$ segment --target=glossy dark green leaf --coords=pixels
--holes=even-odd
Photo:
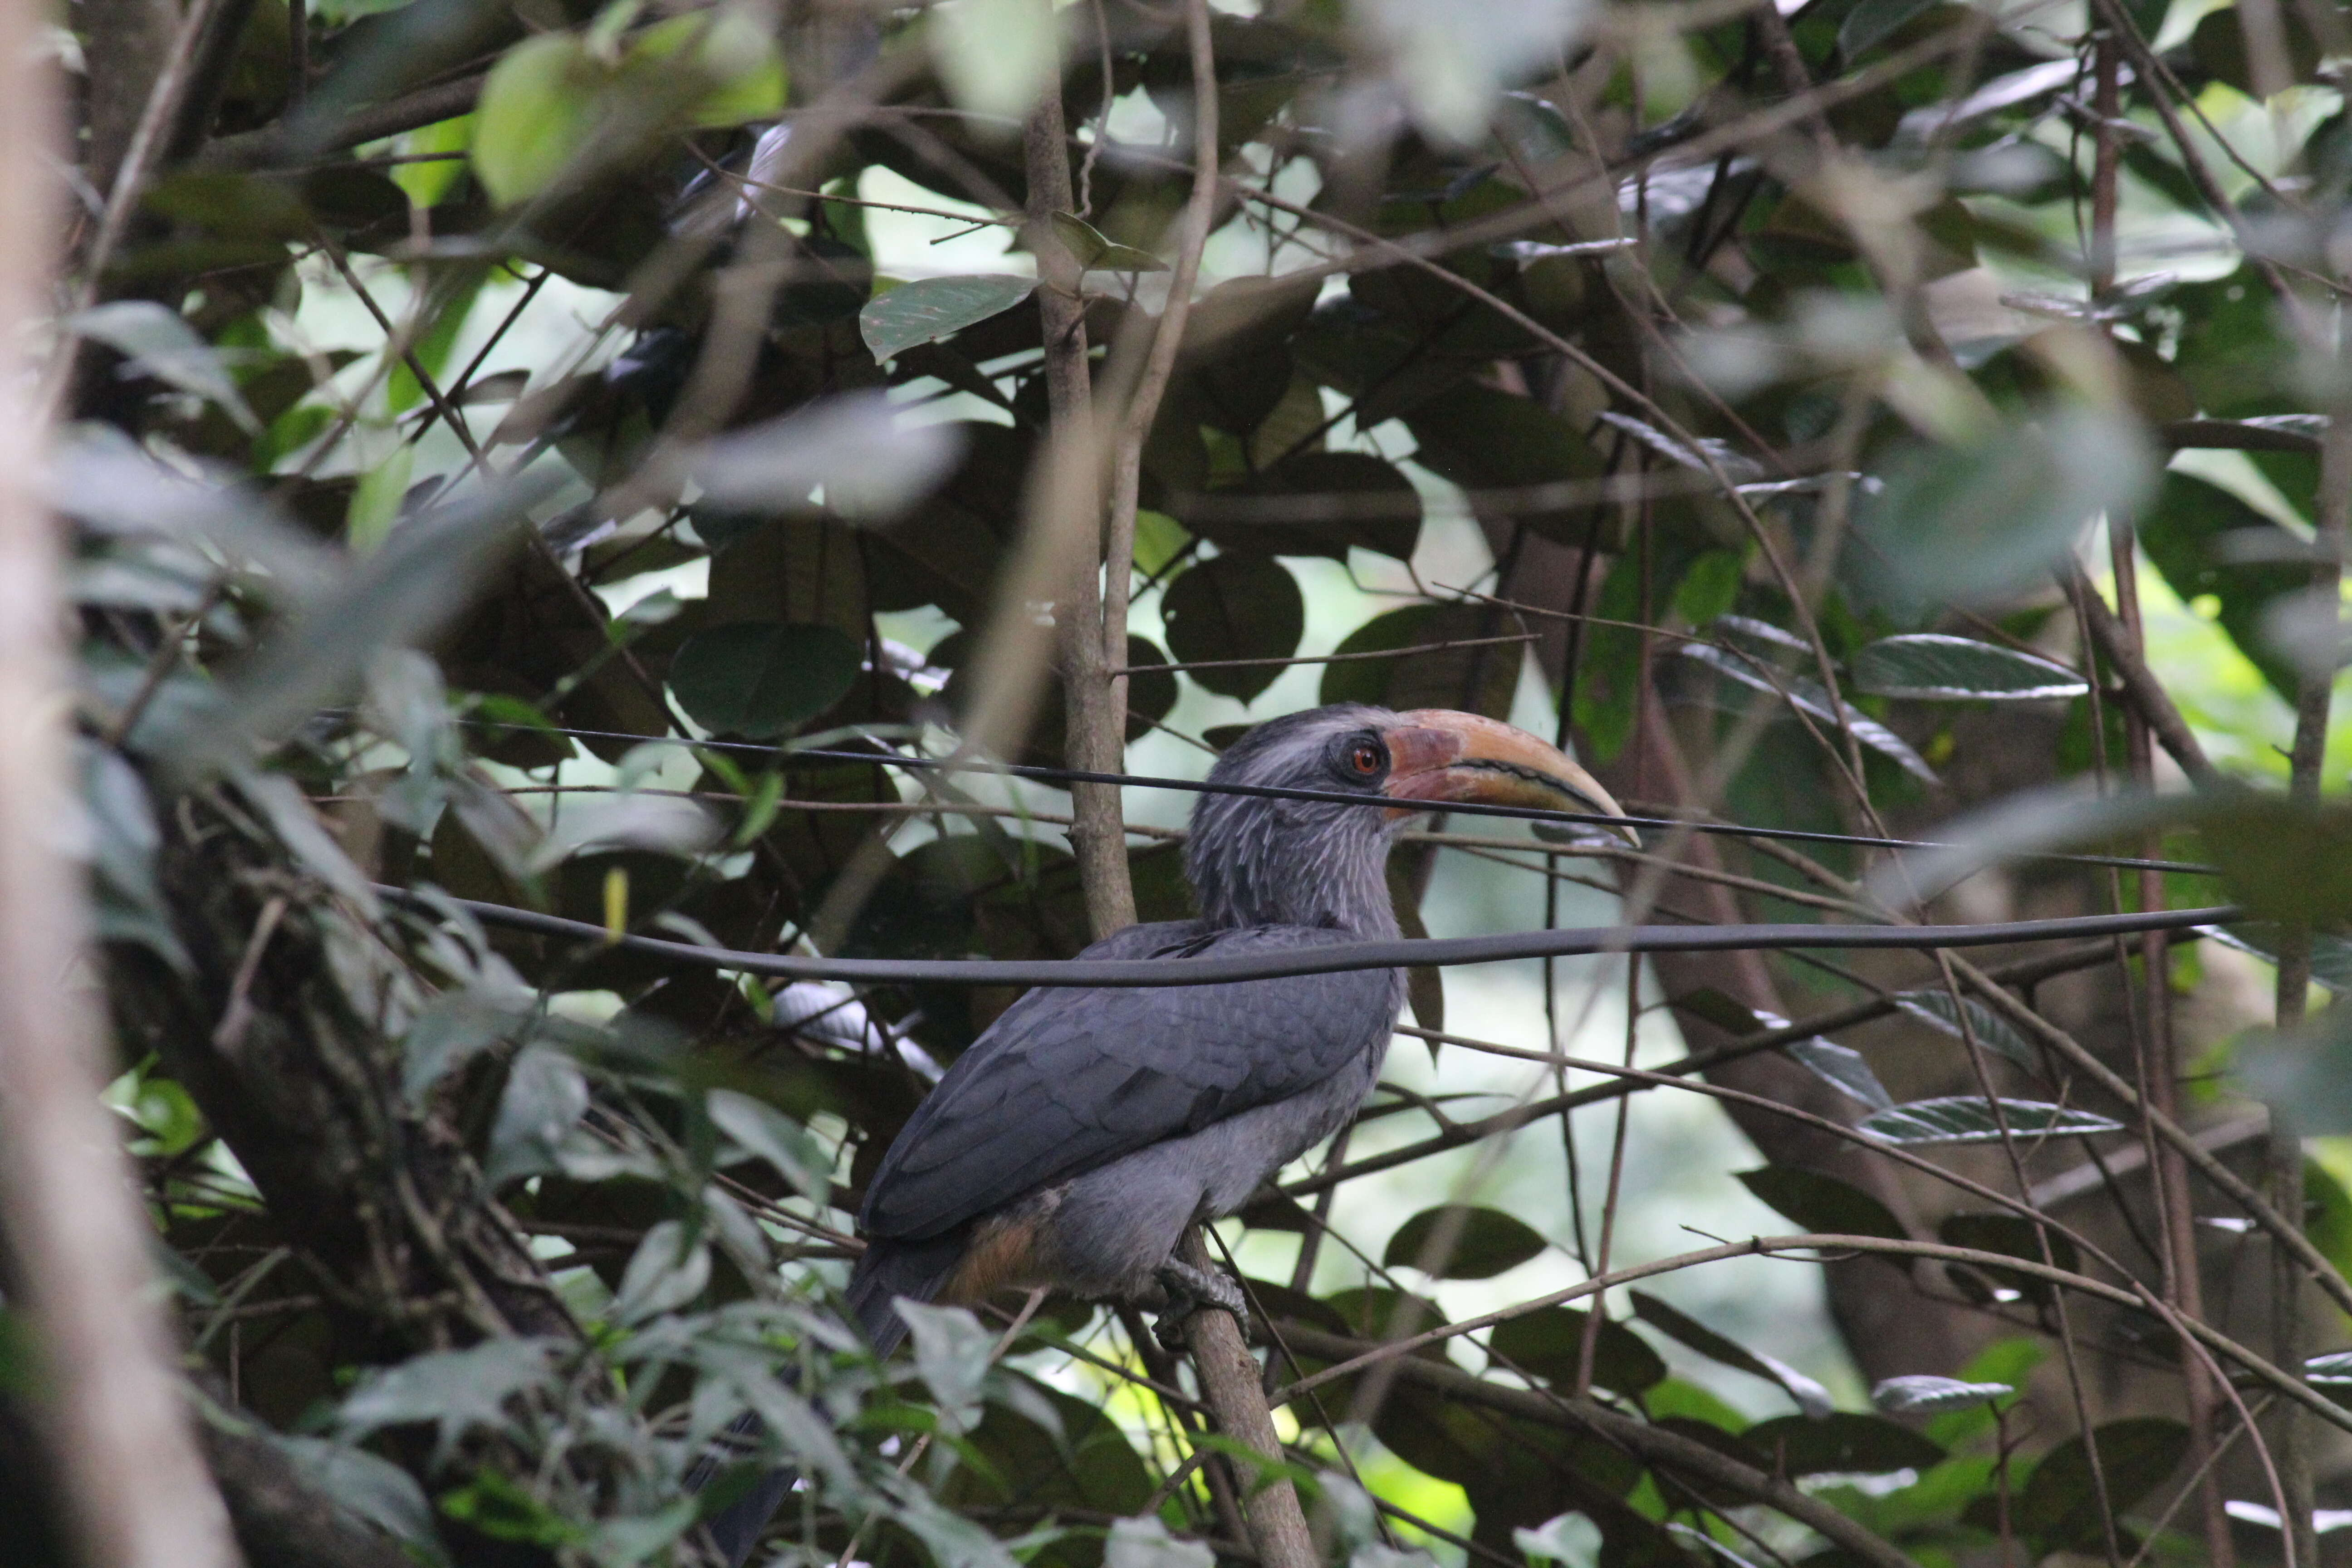
[[[1832,704],[1829,689],[1810,675],[1801,675],[1801,662],[1783,671],[1786,660],[1772,660],[1749,651],[1735,651],[1706,642],[1681,642],[1674,650],[1751,689],[1782,700],[1824,724],[1837,724],[1837,712],[1843,709],[1853,737],[1923,783],[1938,783],[1935,771],[1909,742],[1851,703]],[[1725,616],[1716,627],[1740,621],[1740,616]]]
[[[1179,663],[1245,659],[1278,660],[1294,655],[1305,628],[1305,602],[1295,578],[1278,562],[1263,556],[1221,555],[1191,567],[1166,587],[1161,608],[1171,650]],[[1283,671],[1278,664],[1190,670],[1192,679],[1208,689],[1248,702],[1266,689]]]
[[[1380,1340],[1412,1335],[1448,1321],[1443,1311],[1433,1300],[1385,1287],[1364,1287],[1340,1290],[1322,1299],[1324,1307],[1339,1315],[1346,1326],[1344,1332],[1355,1338]],[[1443,1345],[1431,1345],[1417,1352],[1432,1359],[1444,1359]]]
[[[1602,472],[1602,458],[1574,425],[1530,399],[1473,384],[1459,386],[1412,409],[1404,417],[1418,444],[1415,460],[1447,479],[1468,489],[1516,489],[1596,479]],[[1514,512],[1534,531],[1564,543],[1580,544],[1589,525],[1588,502],[1561,501],[1552,506],[1525,498]]]
[[[2087,1446],[2077,1434],[2042,1458],[2017,1494],[2011,1509],[2012,1526],[2043,1551],[2097,1550],[2104,1534]],[[2096,1429],[2095,1441],[2109,1505],[2119,1514],[2135,1507],[2176,1470],[2189,1451],[2189,1433],[2181,1423],[2148,1415],[2112,1422]]]
[[[1895,1102],[1864,1057],[1855,1050],[1818,1037],[1789,1042],[1780,1050],[1850,1099],[1874,1110],[1889,1109]],[[1774,1014],[1757,1013],[1715,987],[1702,987],[1673,1000],[1677,1012],[1703,1020],[1738,1037],[1787,1026],[1789,1021]]]
[[[874,299],[858,313],[860,334],[879,364],[904,349],[937,341],[1004,311],[1026,299],[1035,289],[1035,279],[1008,275],[980,275],[921,279],[899,284]]]
[[[1514,1317],[1495,1327],[1488,1339],[1496,1356],[1528,1373],[1559,1385],[1573,1384],[1590,1314],[1566,1306],[1552,1306]],[[1620,1321],[1603,1318],[1595,1346],[1593,1381],[1598,1386],[1633,1395],[1655,1385],[1666,1378],[1668,1368],[1648,1342]]]
[[[1738,1173],[1738,1179],[1755,1196],[1808,1233],[1876,1236],[1900,1240],[1908,1239],[1907,1232],[1879,1200],[1848,1184],[1819,1173],[1784,1166],[1770,1166]]]
[[[1454,1205],[1428,1209],[1411,1216],[1392,1234],[1382,1255],[1384,1267],[1411,1267],[1441,1278],[1472,1279],[1491,1278],[1541,1255],[1549,1246],[1543,1237],[1517,1218],[1491,1208]]]
[[[2114,415],[2067,405],[1963,447],[1917,443],[1899,450],[1885,469],[1883,488],[1860,497],[1854,522],[1883,567],[1878,586],[1887,600],[1906,615],[1936,603],[1968,605],[1997,601],[2043,576],[2101,510],[2136,504],[2154,476],[2151,456],[2137,426]]]
[[[1228,525],[1240,544],[1250,543],[1246,529],[1267,536],[1255,546],[1266,553],[1327,555],[1344,562],[1350,547],[1361,547],[1399,561],[1409,561],[1418,544],[1423,519],[1420,491],[1395,466],[1364,452],[1308,450],[1291,457],[1256,477],[1248,489],[1252,495],[1286,498],[1296,502],[1298,514],[1276,523]]]
[[[1989,1102],[1980,1097],[1953,1096],[1907,1102],[1862,1120],[1856,1129],[1873,1137],[1898,1144],[1992,1142],[2000,1141],[2002,1119],[2011,1133],[2021,1138],[2096,1134],[2123,1131],[2121,1123],[2093,1112],[2048,1103],[2005,1099],[2000,1102],[2003,1118],[1997,1120]]]
[[[1971,1035],[1979,1047],[2001,1057],[2038,1078],[2047,1069],[2042,1054],[2006,1019],[1972,997],[1963,997],[1957,1007],[1949,992],[1937,987],[1895,995],[1895,1003],[1903,1012],[1956,1040],[1966,1041]]]
[[[2053,1230],[2046,1233],[2050,1257],[2043,1257],[2042,1228],[2022,1215],[2004,1213],[1955,1214],[1938,1222],[1937,1236],[1946,1245],[2003,1254],[2071,1271],[2078,1269],[2081,1259],[2073,1241]],[[2048,1280],[2019,1271],[2000,1269],[1991,1265],[1969,1265],[1993,1279],[1997,1286],[2011,1289],[2036,1304],[2046,1304],[2055,1300],[2056,1286]]]
[[[1791,1042],[1783,1048],[1786,1054],[1851,1099],[1875,1110],[1890,1109],[1895,1101],[1859,1051],[1817,1037]]]
[[[1965,1381],[1929,1374],[1910,1374],[1885,1379],[1874,1387],[1871,1397],[1879,1409],[1891,1413],[1928,1415],[1977,1407],[2014,1394],[2016,1389],[2003,1383]]]
[[[1756,1424],[1741,1434],[1741,1440],[1772,1458],[1774,1472],[1795,1476],[1827,1474],[1885,1474],[1905,1469],[1925,1470],[1943,1461],[1947,1452],[1937,1444],[1906,1426],[1876,1415],[1853,1413],[1833,1413],[1822,1417],[1785,1416]]]
[[[2084,694],[2088,688],[2076,673],[2051,661],[1981,641],[1941,634],[1918,634],[1885,638],[1864,647],[1851,658],[1851,679],[1853,689],[1869,694],[1916,700],[2019,700],[2071,698]]]
[[[708,730],[763,740],[782,735],[826,710],[849,690],[861,668],[860,649],[847,636],[831,626],[765,622],[739,622],[698,631],[680,647],[668,671],[671,689],[689,717]]]
[[[1798,1404],[1806,1420],[1817,1420],[1831,1415],[1834,1405],[1826,1389],[1814,1380],[1769,1354],[1743,1347],[1661,1300],[1642,1290],[1628,1291],[1638,1317],[1690,1349],[1724,1364],[1780,1384]]]
[[[1402,649],[1428,649],[1398,657],[1336,662],[1325,666],[1320,692],[1321,702],[1365,702],[1402,710],[1426,707],[1462,709],[1498,716],[1507,713],[1526,656],[1522,645],[1479,641],[1517,632],[1517,624],[1503,614],[1467,605],[1412,605],[1372,617],[1344,638],[1334,652],[1350,654]]]

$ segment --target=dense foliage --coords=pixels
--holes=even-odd
[[[1180,0],[956,0],[926,8],[791,0],[73,0],[52,42],[75,109],[53,359],[52,503],[71,523],[88,850],[120,1079],[211,1460],[252,1563],[703,1562],[698,1517],[780,1457],[805,1476],[770,1538],[778,1560],[1174,1568],[1249,1559],[1259,1487],[1294,1482],[1328,1559],[1605,1564],[2308,1559],[2279,1518],[2352,1498],[2336,1387],[2352,1212],[2328,1143],[2266,1134],[2263,1097],[2313,1137],[2352,1130],[2344,1031],[2305,999],[2352,984],[2352,826],[2332,802],[2348,751],[2328,728],[2352,456],[2337,338],[2352,142],[2339,88],[2352,18],[2326,0],[1797,0],[1793,5],[1276,0],[1218,8],[1195,39]],[[1650,922],[1964,921],[2241,903],[2227,930],[1968,954],[1681,954],[1545,971],[1515,1047],[1445,1034],[1448,978],[1417,970],[1399,1060],[1354,1129],[1231,1223],[1287,1447],[1279,1466],[1226,1436],[1134,1310],[1059,1300],[910,1310],[913,1354],[878,1365],[833,1312],[864,1181],[928,1085],[1013,998],[1003,987],[779,983],[598,939],[516,931],[461,900],[729,950],[836,956],[1067,958],[1097,933],[1107,876],[1085,853],[1086,799],[984,763],[1199,774],[1242,725],[1316,700],[1459,708],[1555,728],[1638,814],[1823,837],[1649,834],[1643,854],[1459,816],[1408,837],[1391,879],[1412,934],[1441,849],[1581,918]],[[1602,1294],[1495,1287],[1496,1316],[1297,1392],[1281,1388],[1462,1314],[1457,1282],[1626,1269],[1623,1095],[1714,1094],[1761,1156],[1736,1182],[1813,1246],[1855,1380],[1811,1376],[1638,1282]],[[0,1381],[0,1558],[59,1561],[30,1375]],[[1125,872],[1142,919],[1182,912],[1177,797],[1130,787]],[[1567,1187],[1506,1213],[1480,1184],[1558,1125]],[[1358,1182],[1475,1148],[1403,1211],[1333,1202]],[[1630,1080],[1634,1023],[1664,1005],[1696,1057]],[[684,1478],[746,1409],[763,1446],[697,1494]],[[1532,1056],[1524,1092],[1448,1091],[1465,1062]],[[1220,169],[1192,226],[1194,129],[1212,110]],[[1764,1265],[1702,1233],[1657,1270]],[[1172,358],[1150,362],[1156,321],[1199,267]],[[1055,460],[1099,490],[1059,524]],[[1897,858],[1870,841],[1927,836],[1959,848]]]

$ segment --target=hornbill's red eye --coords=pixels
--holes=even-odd
[[[1378,774],[1386,760],[1380,747],[1370,742],[1360,742],[1350,748],[1348,758],[1350,767],[1360,775],[1370,777]]]

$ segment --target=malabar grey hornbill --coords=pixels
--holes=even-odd
[[[871,1181],[858,1221],[867,1245],[846,1289],[846,1302],[877,1353],[887,1354],[908,1333],[896,1300],[975,1302],[1006,1288],[1048,1287],[1084,1298],[1127,1300],[1161,1310],[1163,1329],[1202,1302],[1242,1311],[1237,1287],[1171,1256],[1187,1226],[1235,1213],[1267,1177],[1346,1123],[1373,1086],[1404,994],[1403,973],[1386,969],[1164,989],[1035,988],[1009,1007],[954,1063],[898,1133]],[[1278,718],[1249,730],[1218,759],[1211,782],[1348,793],[1365,805],[1205,793],[1193,809],[1184,862],[1199,918],[1128,927],[1085,950],[1086,959],[1186,958],[1292,950],[1398,936],[1384,867],[1395,832],[1423,811],[1463,801],[1512,804],[1622,816],[1608,792],[1556,748],[1516,728],[1468,713],[1338,704]],[[780,1473],[711,1521],[730,1563],[740,1564],[793,1479]]]

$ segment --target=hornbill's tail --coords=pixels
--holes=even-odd
[[[901,1297],[928,1303],[946,1283],[962,1257],[963,1237],[955,1234],[932,1242],[904,1244],[874,1239],[861,1257],[845,1291],[845,1304],[878,1359],[887,1358],[908,1335],[908,1324],[893,1305]],[[742,1568],[766,1525],[797,1482],[798,1472],[788,1468],[768,1472],[751,1491],[709,1520],[707,1529],[730,1568]],[[698,1465],[687,1481],[689,1490],[699,1490],[717,1471],[722,1458],[714,1455]],[[747,1412],[730,1427],[730,1437],[755,1440],[761,1428],[757,1415]],[[794,1368],[782,1373],[788,1383],[797,1381]]]

